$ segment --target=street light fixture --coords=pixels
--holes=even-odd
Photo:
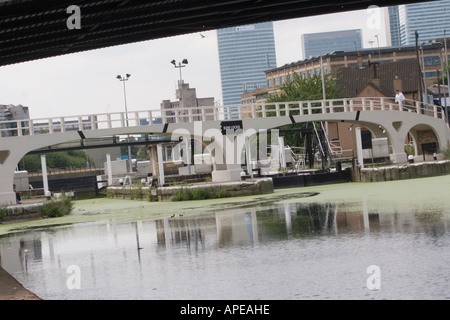
[[[125,108],[126,125],[127,127],[129,126],[128,119],[128,113],[127,104],[126,91],[125,82],[128,81],[131,75],[127,73],[124,77],[120,75],[117,75],[116,78],[117,79],[123,83],[124,100]],[[129,171],[131,174],[132,170],[132,165],[131,152],[131,148],[129,144],[128,146],[128,151],[129,167]],[[128,134],[128,142],[130,142],[130,137]]]
[[[181,114],[183,115],[183,122],[185,121],[184,117],[185,111],[185,107],[183,93],[183,84],[182,73],[181,69],[187,65],[188,64],[188,60],[183,58],[182,62],[176,62],[176,60],[172,60],[171,62],[174,66],[174,67],[179,69],[180,75],[179,90],[180,88],[180,98],[182,106],[182,110]],[[188,175],[191,175],[191,161],[189,153],[189,139],[186,139],[186,157],[187,161]]]
[[[178,62],[177,64],[176,60],[172,60],[171,63],[172,64],[176,67],[174,68],[179,68],[180,76],[180,85],[179,83],[180,91],[180,99],[182,103],[183,116],[184,114],[184,110],[185,106],[184,103],[182,86],[183,82],[182,77],[182,73],[181,68],[186,67],[187,63],[188,65],[188,61],[187,59],[183,59],[182,62]]]

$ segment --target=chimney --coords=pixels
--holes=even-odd
[[[402,92],[403,92],[403,84],[401,79],[397,76],[396,75],[393,81],[393,83],[394,93],[397,89],[398,90]]]
[[[361,53],[361,51],[358,51],[357,63],[358,67],[361,67],[359,68],[363,67],[363,59]]]
[[[381,83],[379,76],[378,78],[378,73],[377,66],[378,68],[378,63],[372,63],[373,67],[373,76],[371,80],[372,83],[379,87],[380,87]]]

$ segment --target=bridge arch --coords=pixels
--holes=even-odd
[[[425,155],[428,150],[423,150],[423,145],[427,145],[434,144],[436,152],[446,147],[445,142],[440,139],[437,131],[431,126],[427,124],[417,124],[410,129],[408,133],[412,140],[415,152],[415,156]],[[432,148],[434,149],[434,145]]]

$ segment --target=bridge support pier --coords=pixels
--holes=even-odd
[[[239,140],[243,140],[243,135],[239,136],[235,134],[228,135],[223,135],[221,141],[216,141],[208,147],[212,147],[211,153],[213,161],[212,182],[227,182],[240,181],[241,177],[240,175],[242,171],[241,164],[242,147],[245,145]]]
[[[16,196],[14,192],[0,192],[0,204],[3,205],[11,205],[16,204]],[[12,186],[11,187],[12,189]]]

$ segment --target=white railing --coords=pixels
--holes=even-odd
[[[83,131],[130,127],[158,124],[203,121],[217,121],[229,119],[263,118],[296,115],[328,114],[333,113],[361,111],[388,111],[411,112],[445,120],[445,112],[441,106],[424,104],[417,101],[408,100],[401,106],[388,98],[352,98],[346,99],[284,102],[215,107],[209,106],[189,108],[183,111],[178,109],[152,110],[96,114],[77,116],[56,117],[27,120],[0,121],[0,137],[6,137],[55,133],[70,131]]]

